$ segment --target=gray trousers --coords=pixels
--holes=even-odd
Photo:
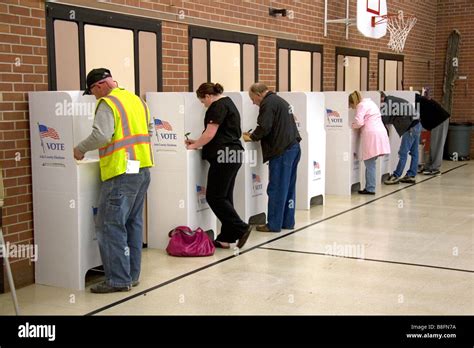
[[[448,118],[442,123],[433,129],[431,130],[430,145],[430,152],[429,161],[425,164],[424,169],[427,170],[439,170],[442,163],[444,146],[448,131],[450,118]]]

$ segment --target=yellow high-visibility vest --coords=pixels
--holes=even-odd
[[[97,100],[96,109],[102,100],[112,109],[114,117],[115,131],[110,143],[99,149],[101,176],[102,181],[106,180],[125,173],[127,166],[127,160],[136,160],[140,161],[140,168],[151,167],[154,165],[150,137],[148,130],[148,124],[150,121],[150,115],[149,110],[146,104],[141,98],[130,92],[122,88],[115,88],[106,96]]]

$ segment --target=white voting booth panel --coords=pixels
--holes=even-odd
[[[87,270],[102,265],[95,232],[94,215],[97,211],[97,206],[100,184],[100,171],[97,151],[88,153],[83,161],[75,161],[73,157],[73,148],[91,133],[95,104],[95,97],[82,95],[80,91],[73,92],[29,92],[29,101],[32,169],[35,242],[38,246],[38,257],[35,267],[35,275],[36,283],[41,284],[83,290],[85,286],[85,275]]]
[[[350,195],[355,184],[360,184],[360,157],[359,153],[360,143],[360,139],[359,130],[352,129],[352,125],[355,115],[355,110],[349,109],[349,103],[348,101],[349,93],[345,92],[324,92],[326,109],[325,125],[326,131],[326,194],[345,195]]]
[[[294,115],[295,115],[298,129],[302,138],[301,144],[301,158],[298,167],[296,189],[296,209],[309,211],[313,198],[320,198],[319,203],[324,204],[326,169],[326,132],[324,127],[325,111],[325,97],[323,93],[317,92],[279,92],[278,94],[292,106]]]
[[[193,229],[200,227],[204,230],[212,229],[216,232],[216,217],[208,205],[205,197],[206,193],[208,165],[207,161],[201,160],[201,150],[185,150],[185,133],[190,132],[189,138],[197,139],[203,131],[205,110],[194,93],[156,92],[146,94],[147,101],[154,124],[154,133],[152,137],[152,144],[154,155],[155,165],[151,170],[151,181],[147,196],[148,234],[148,246],[154,248],[165,249],[169,241],[168,232],[179,225],[186,225]]]
[[[389,125],[389,138],[391,151],[390,158],[389,169],[390,167],[390,173],[394,172],[397,166],[399,158],[398,153],[400,146],[401,142],[401,138],[398,134],[393,125]],[[415,108],[415,96],[416,92],[412,91],[406,91],[394,90],[392,91],[383,91],[388,96],[392,96],[404,99],[411,103]],[[404,176],[410,165],[411,157],[409,156],[402,174]]]
[[[390,172],[390,159],[391,154],[386,154],[388,155],[379,156],[376,161],[376,178],[378,179],[375,184],[379,185]],[[372,100],[377,106],[380,110],[380,92],[376,91],[361,91],[362,98],[368,98]],[[361,158],[361,170],[360,174],[361,184],[361,188],[365,188],[366,179],[365,176],[365,165],[363,160]]]
[[[234,207],[242,220],[248,223],[265,224],[268,198],[266,193],[266,189],[268,185],[268,165],[263,163],[263,159],[260,142],[242,142],[244,149],[244,162],[237,175],[235,183],[234,194]],[[230,92],[224,94],[232,99],[240,114],[242,132],[245,132],[256,127],[259,108],[253,104],[247,92]]]

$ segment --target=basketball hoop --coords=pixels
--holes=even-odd
[[[387,24],[387,28],[390,34],[390,38],[387,46],[397,53],[401,53],[403,51],[405,42],[409,33],[417,21],[416,17],[412,16],[404,16],[403,11],[399,10],[397,14],[389,14],[382,16],[376,16],[372,17],[372,27],[374,27],[378,24],[385,23]]]

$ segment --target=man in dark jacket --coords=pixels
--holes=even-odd
[[[421,132],[421,125],[415,109],[407,100],[392,96],[387,96],[381,91],[381,107],[382,121],[386,124],[393,124],[397,132],[401,137],[401,144],[398,152],[399,160],[396,169],[384,183],[387,185],[402,183],[416,183],[415,177],[417,173],[418,163],[418,148]],[[411,157],[410,167],[405,176],[402,177],[403,171],[405,167],[408,156],[409,153]]]
[[[414,107],[411,103],[404,99],[393,96],[386,96],[384,92],[380,92],[381,96],[381,105],[380,109],[382,118],[382,122],[385,124],[392,124],[396,130],[399,136],[402,137],[404,133],[414,126],[419,123],[419,118]]]
[[[417,94],[415,97],[416,102],[420,111],[420,120],[423,127],[428,130],[431,130],[430,141],[430,156],[428,161],[425,165],[423,172],[424,175],[441,175],[440,169],[442,162],[443,150],[448,131],[450,114],[438,103],[434,100]]]
[[[257,231],[266,232],[279,232],[283,229],[293,229],[295,224],[295,204],[297,168],[301,155],[300,143],[301,139],[290,105],[283,99],[273,92],[269,90],[267,86],[261,83],[255,83],[250,87],[249,96],[255,105],[259,106],[258,125],[253,133],[244,133],[244,141],[260,141],[262,149],[264,163],[269,161],[269,183],[267,188],[268,200],[268,224],[256,227]]]

